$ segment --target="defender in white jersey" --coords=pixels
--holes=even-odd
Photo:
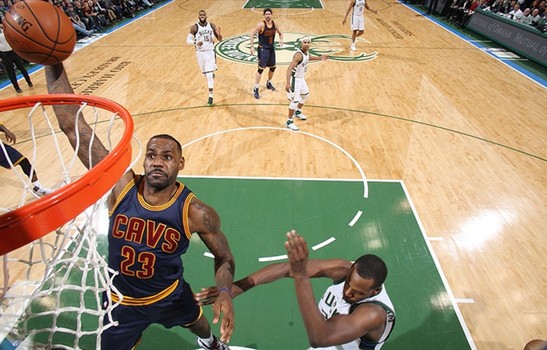
[[[312,349],[333,350],[379,350],[391,334],[395,323],[395,310],[384,286],[384,282],[387,276],[387,267],[381,258],[371,254],[363,255],[353,263],[342,259],[308,260],[308,252],[305,240],[293,230],[287,233],[287,241],[285,245],[290,262],[271,264],[232,284],[231,292],[233,298],[256,286],[273,282],[284,277],[294,277],[298,302]],[[332,279],[334,283],[326,291],[317,306],[309,278],[325,277]],[[194,296],[203,305],[211,304],[219,293],[215,286],[203,289]]]
[[[306,120],[307,116],[303,115],[301,109],[309,95],[309,90],[305,79],[305,75],[309,61],[318,60],[324,61],[328,59],[328,55],[316,56],[312,56],[309,54],[309,50],[311,43],[311,38],[308,36],[304,36],[300,41],[300,49],[295,53],[287,71],[286,89],[287,95],[290,101],[288,116],[285,126],[293,131],[297,131],[300,129],[294,124],[293,117],[295,117],[301,120]]]
[[[364,8],[376,14],[379,13],[375,10],[372,10],[367,4],[366,0],[351,0],[343,21],[344,25],[350,12],[352,13],[351,21],[352,39],[352,43],[350,47],[351,51],[356,51],[355,41],[357,37],[363,35],[365,27],[364,22]]]
[[[198,64],[202,73],[206,77],[208,85],[209,93],[207,104],[211,107],[213,104],[214,73],[217,67],[216,64],[216,57],[214,49],[214,38],[220,41],[222,38],[219,27],[212,23],[207,22],[207,16],[205,10],[200,10],[198,15],[199,21],[190,27],[190,31],[187,37],[187,44],[195,46]]]

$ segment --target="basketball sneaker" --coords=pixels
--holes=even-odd
[[[293,131],[297,131],[300,129],[293,123],[295,122],[291,119],[288,119],[285,125],[287,128]]]
[[[300,110],[296,110],[294,113],[294,117],[299,119],[302,120],[307,120],[307,116],[304,115]]]
[[[274,91],[276,91],[276,89],[270,81],[267,81],[266,86],[267,89]]]
[[[356,47],[355,44],[352,44],[350,47],[350,48],[352,51],[356,51]]]
[[[198,336],[197,340],[197,344],[202,348],[208,350],[230,350],[230,349],[226,344],[222,342],[215,336],[214,337],[213,343],[209,346],[203,343],[203,342]]]
[[[32,189],[33,193],[38,196],[41,197],[45,196],[53,192],[53,190],[51,189],[42,187],[34,186]]]
[[[260,98],[259,91],[257,87],[253,88],[253,94],[255,99],[259,99]]]
[[[211,97],[209,97],[207,103],[210,107],[211,106],[213,105],[213,98]]]

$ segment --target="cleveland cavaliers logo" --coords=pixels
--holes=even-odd
[[[344,35],[334,35],[311,35],[312,40],[312,44],[309,51],[313,55],[329,55],[330,60],[350,62],[367,61],[377,58],[378,52],[372,52],[368,53],[361,51],[353,52],[349,50],[351,42],[351,37]],[[250,54],[250,38],[249,33],[231,37],[219,42],[215,45],[215,51],[220,57],[237,62],[251,64],[257,64],[257,56]],[[281,49],[276,41],[276,55],[277,65],[288,65],[291,61],[295,51],[300,47],[300,39],[306,34],[296,33],[284,33],[284,47]],[[366,47],[366,43],[362,42],[359,46]],[[259,42],[255,39],[255,45]]]

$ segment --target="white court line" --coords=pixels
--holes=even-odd
[[[289,258],[286,256],[288,255],[281,255],[277,256],[267,257],[262,257],[257,260],[260,262],[265,262],[281,260]]]
[[[358,221],[362,214],[362,211],[359,210],[356,214],[353,219],[349,224],[349,226],[353,227],[356,222]]]
[[[302,131],[296,133],[284,127],[284,128],[263,126],[264,127],[247,127],[224,130],[209,134],[195,139],[181,146],[183,150],[187,147],[195,143],[199,142],[203,140],[211,137],[233,132],[239,131],[256,130],[279,130],[284,132],[288,132],[292,134],[309,136],[315,138],[328,144],[334,147],[340,151],[350,159],[361,175],[361,179],[363,183],[363,197],[368,199],[368,185],[365,173],[360,165],[352,155],[347,151],[338,145],[331,141],[319,136],[309,133]]]
[[[454,301],[459,304],[473,304],[475,303],[474,299],[470,298],[456,298]]]
[[[476,350],[477,348],[457,303],[448,281],[432,247],[420,218],[416,209],[413,203],[409,193],[403,181],[400,181],[402,187],[406,197],[409,202],[411,208],[414,215],[432,258],[438,271],[449,298],[451,301],[455,312],[457,316],[463,331],[472,350]]]
[[[426,238],[430,241],[442,241],[445,239],[441,237],[428,237]]]
[[[317,250],[325,246],[330,244],[336,240],[334,237],[330,237],[330,238],[321,243],[318,244],[312,247],[312,250]]]

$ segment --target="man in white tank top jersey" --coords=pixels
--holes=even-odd
[[[356,51],[356,47],[355,45],[357,37],[363,35],[365,27],[364,22],[364,8],[376,14],[379,13],[375,10],[372,10],[367,4],[366,0],[351,0],[343,21],[344,25],[350,12],[352,12],[351,22],[352,38],[352,43],[350,47],[351,51]]]
[[[311,56],[309,53],[311,43],[311,39],[308,35],[300,39],[300,47],[294,55],[287,71],[286,82],[286,90],[288,99],[291,101],[289,106],[288,119],[285,124],[286,127],[294,131],[298,131],[299,129],[295,124],[293,120],[293,116],[301,120],[305,120],[308,118],[302,113],[301,109],[309,95],[309,90],[305,79],[305,75],[309,61],[314,61],[319,60],[324,61],[328,59],[328,55],[316,56]]]
[[[384,285],[387,274],[387,267],[381,258],[371,254],[362,255],[355,262],[339,259],[308,260],[309,253],[304,238],[293,230],[288,232],[285,244],[289,262],[271,264],[232,284],[231,293],[233,298],[256,286],[273,282],[284,277],[294,278],[298,303],[312,349],[331,350],[379,350],[388,338],[395,325],[395,310]],[[309,278],[325,277],[332,279],[334,284],[327,289],[317,306]],[[212,304],[219,293],[216,287],[208,287],[195,294],[196,299],[203,305]]]
[[[207,104],[212,107],[213,103],[214,73],[217,67],[216,64],[216,57],[214,49],[214,38],[220,41],[222,38],[219,27],[212,23],[207,22],[207,16],[205,10],[200,10],[198,17],[199,21],[190,27],[190,31],[187,37],[187,44],[195,46],[198,64],[202,73],[207,79],[209,94]]]

